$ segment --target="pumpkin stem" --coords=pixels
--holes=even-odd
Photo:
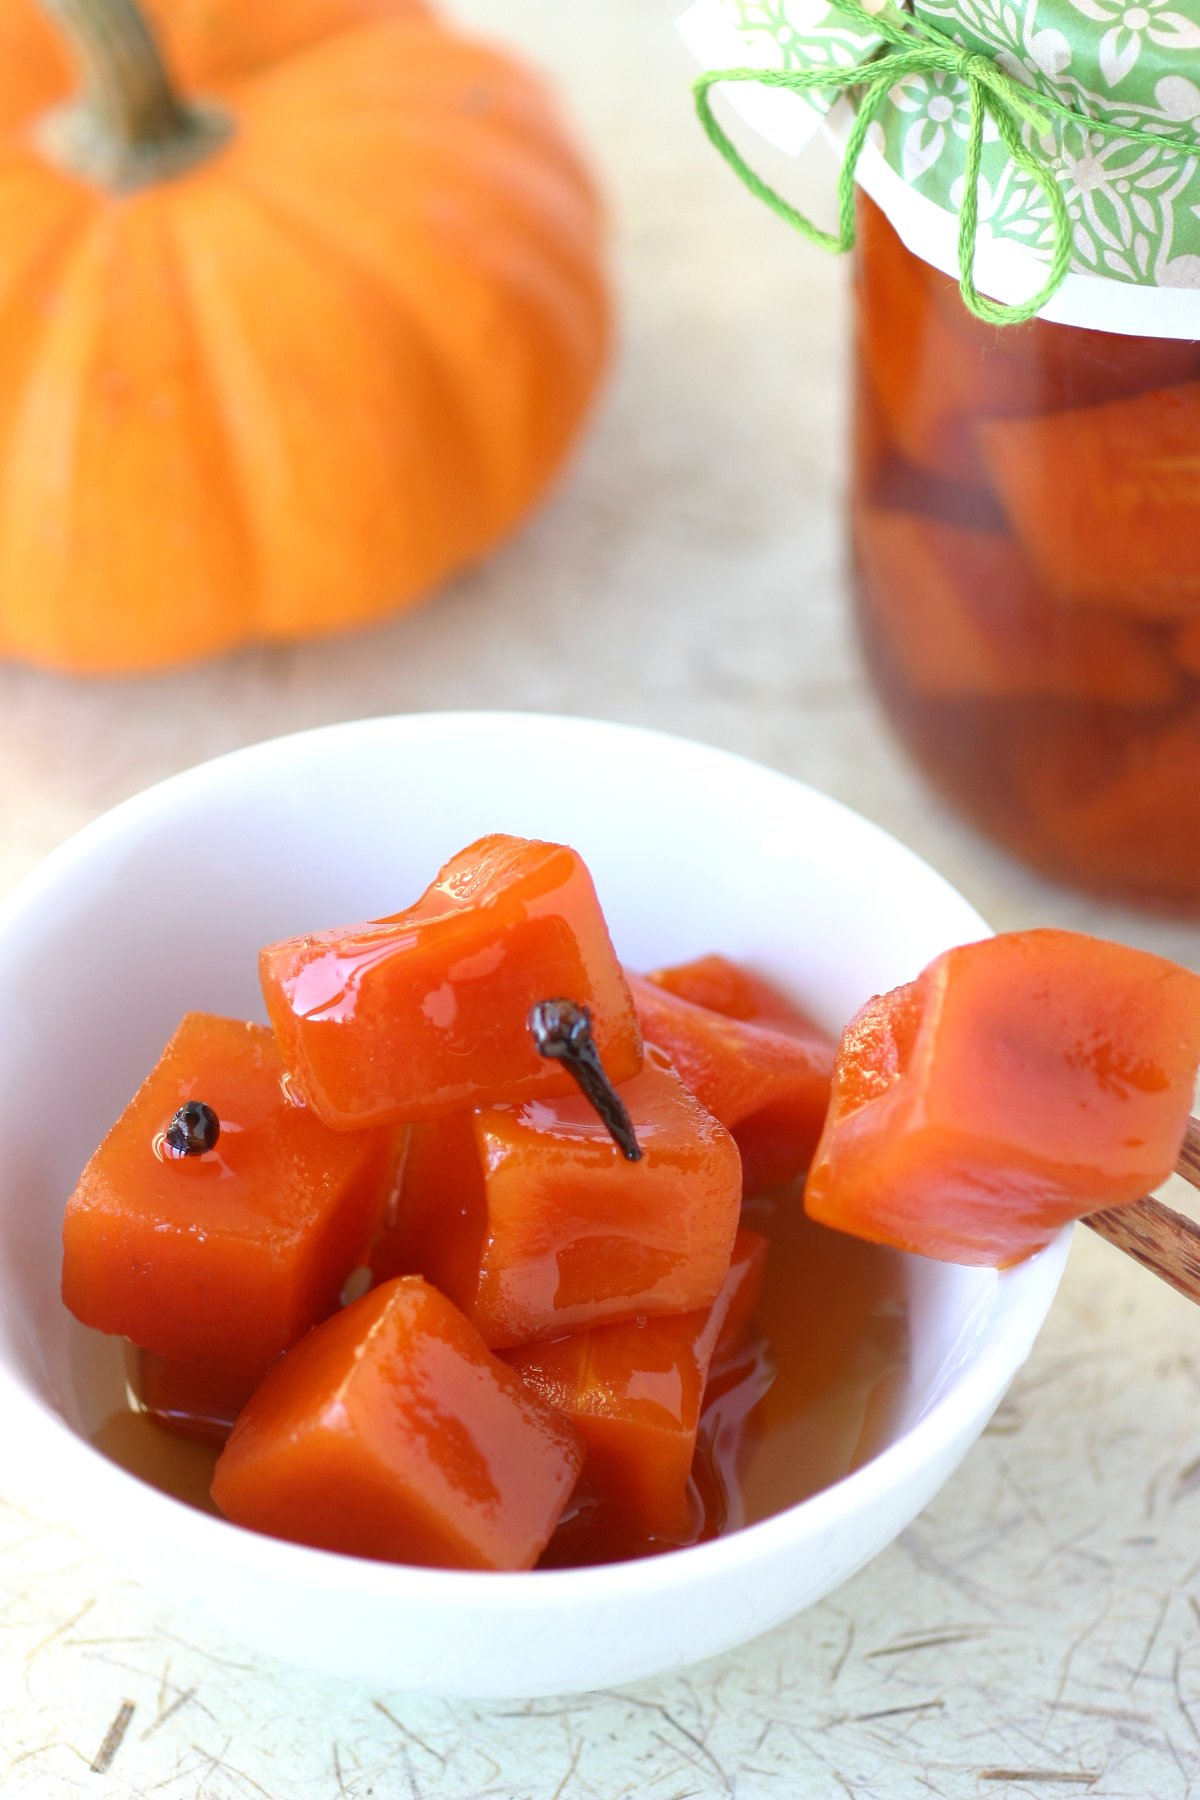
[[[230,121],[210,106],[187,103],[177,94],[153,35],[136,0],[38,0],[43,9],[69,40],[84,74],[83,93],[42,121],[38,134],[41,145],[52,159],[106,188],[129,189],[177,174],[213,152],[230,135]]]

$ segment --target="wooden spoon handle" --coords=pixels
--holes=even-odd
[[[1086,1216],[1082,1222],[1107,1241],[1129,1255],[1190,1300],[1200,1304],[1200,1225],[1149,1196],[1127,1205],[1105,1209]],[[1200,1120],[1190,1119],[1175,1170],[1192,1185],[1200,1188]]]
[[[1176,1164],[1176,1171],[1193,1186],[1200,1188],[1200,1120],[1193,1116],[1189,1121],[1180,1154]]]
[[[1082,1222],[1107,1241],[1130,1256],[1192,1301],[1200,1304],[1200,1226],[1150,1196],[1135,1202],[1087,1215]]]

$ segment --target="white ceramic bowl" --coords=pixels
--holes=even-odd
[[[830,800],[776,773],[711,748],[616,725],[538,715],[419,715],[349,724],[268,743],[195,768],[117,807],[54,854],[0,907],[0,985],[7,1024],[0,1050],[0,1405],[9,1455],[30,1456],[65,1512],[152,1587],[265,1651],[348,1678],[443,1694],[533,1696],[616,1684],[695,1662],[757,1634],[826,1594],[890,1542],[940,1488],[985,1424],[1030,1348],[1059,1282],[1067,1239],[1005,1275],[910,1260],[912,1364],[897,1435],[881,1455],[828,1490],[744,1531],[686,1550],[614,1567],[508,1575],[432,1571],[374,1564],[265,1539],[193,1510],[124,1472],[88,1442],[90,1373],[58,1293],[62,1207],[86,1158],[189,1007],[262,1017],[254,954],[261,943],[315,926],[392,912],[415,898],[447,855],[495,829],[570,842],[588,859],[621,956],[641,968],[719,948],[777,979],[833,1030],[870,994],[907,979],[943,947],[985,934],[985,923],[938,875],[884,833]]]

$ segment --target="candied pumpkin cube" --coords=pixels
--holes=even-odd
[[[881,633],[907,685],[928,698],[1009,698],[1026,694],[1100,700],[1133,707],[1168,703],[1178,691],[1178,678],[1164,649],[1130,622],[1097,614],[1081,621],[1080,615],[1042,587],[1017,543],[1001,532],[942,523],[912,513],[862,506],[857,513],[856,540],[866,607],[871,621]]]
[[[979,438],[990,475],[1007,513],[1043,580],[1067,602],[1110,609],[1136,617],[1174,619],[1194,613],[1200,604],[1200,561],[1196,557],[1197,521],[1200,516],[1200,380],[1103,404],[1025,420],[991,420],[979,426]]]
[[[1187,1127],[1200,1055],[1200,977],[1156,955],[1079,934],[1048,929],[1011,933],[953,949],[936,958],[916,981],[873,999],[850,1021],[839,1048],[829,1118],[805,1188],[806,1211],[819,1222],[870,1240],[948,1261],[1003,1266],[1043,1247],[1061,1226],[1098,1208],[1128,1203],[1163,1181],[1174,1166]]]
[[[412,1127],[394,1223],[381,1237],[371,1260],[377,1280],[405,1271],[423,1274],[456,1302],[494,1348],[509,1347],[627,1317],[692,1311],[713,1303],[726,1274],[738,1220],[742,1173],[735,1143],[658,1053],[648,1053],[642,1073],[618,1089],[644,1153],[640,1161],[627,1162],[583,1098],[550,1099],[490,1108]]]
[[[240,1416],[216,1466],[211,1495],[225,1516],[251,1529],[311,1546],[381,1560],[467,1569],[528,1569],[536,1562],[571,1493],[583,1461],[583,1446],[574,1428],[489,1352],[479,1335],[447,1299],[421,1279],[410,1276],[376,1288],[313,1331],[272,1369]]]
[[[752,1194],[783,1184],[806,1168],[820,1134],[828,1104],[834,1047],[819,1030],[797,1019],[786,1028],[728,1015],[684,998],[661,981],[630,975],[629,980],[646,1042],[662,1050],[701,1104],[731,1131],[742,1159],[744,1193]],[[740,999],[752,1003],[745,991]]]
[[[185,1017],[153,1070],[89,1161],[65,1210],[62,1290],[65,1303],[82,1322],[180,1362],[203,1362],[226,1376],[256,1378],[287,1347],[335,1307],[346,1276],[362,1261],[383,1216],[397,1160],[399,1135],[391,1129],[348,1136],[331,1131],[290,1096],[275,1041],[266,1027],[193,1012]],[[222,1127],[215,1148],[196,1155],[175,1155],[164,1139],[178,1108],[196,1098],[213,1108]]]
[[[130,1343],[126,1357],[126,1386],[134,1409],[176,1435],[223,1444],[239,1414],[259,1383],[261,1376],[229,1375],[207,1362],[181,1362]]]
[[[737,1236],[728,1273],[715,1302],[708,1308],[672,1317],[635,1319],[504,1352],[502,1357],[540,1397],[574,1423],[587,1447],[583,1476],[590,1496],[612,1510],[623,1527],[661,1541],[686,1541],[695,1534],[688,1484],[709,1369],[718,1355],[733,1353],[748,1329],[763,1282],[767,1244],[761,1235],[742,1229]]]
[[[665,966],[648,972],[644,979],[688,1002],[733,1019],[774,1027],[800,1037],[826,1037],[819,1026],[774,985],[745,966],[719,953],[710,953],[679,964]]]
[[[434,1118],[479,1106],[573,1092],[573,1078],[560,1064],[540,1057],[527,1026],[535,1002],[564,997],[590,1009],[598,1050],[614,1083],[633,1077],[641,1067],[641,1043],[634,1011],[587,868],[574,850],[558,845],[493,834],[452,857],[414,906],[387,918],[274,943],[260,953],[260,981],[283,1056],[303,1095],[325,1123],[338,1129]]]

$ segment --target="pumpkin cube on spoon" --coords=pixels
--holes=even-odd
[[[203,1364],[210,1374],[253,1381],[290,1344],[336,1307],[345,1278],[362,1261],[383,1214],[397,1162],[400,1134],[391,1128],[350,1136],[333,1132],[290,1097],[274,1038],[265,1027],[200,1013],[186,1015],[152,1072],[89,1161],[67,1206],[64,1224],[63,1299],[82,1323],[114,1333],[177,1363]]]
[[[490,1354],[479,1335],[446,1298],[419,1278],[406,1278],[376,1288],[318,1328],[274,1367],[240,1416],[215,1469],[212,1496],[227,1517],[256,1531],[329,1550],[414,1564],[479,1569],[527,1569],[535,1563],[571,1494],[583,1460],[583,1445],[571,1424],[526,1387],[519,1376]]]
[[[590,1497],[603,1504],[624,1527],[661,1543],[689,1541],[696,1527],[688,1502],[688,1484],[709,1368],[718,1350],[733,1350],[749,1326],[762,1285],[767,1246],[761,1235],[739,1230],[727,1276],[712,1306],[672,1317],[634,1319],[503,1352],[503,1358],[537,1394],[576,1425],[587,1449],[584,1481]]]
[[[1171,1174],[1187,1129],[1200,1055],[1200,976],[1155,955],[1064,930],[1014,932],[953,949],[936,958],[915,981],[870,1001],[848,1025],[839,1048],[829,1117],[805,1187],[806,1210],[819,1222],[870,1240],[948,1261],[1003,1266],[1045,1246],[1061,1226],[1092,1211],[1133,1201]]]
[[[565,1097],[496,1106],[412,1127],[394,1223],[382,1236],[371,1260],[377,1278],[418,1271],[452,1297],[494,1348],[521,1344],[617,1319],[687,1312],[712,1305],[725,1277],[737,1228],[741,1189],[740,1160],[731,1135],[705,1111],[662,1056],[651,1051],[641,1073],[618,1090],[643,1154],[628,1161],[586,1099]]]
[[[260,972],[266,1003],[285,1060],[307,1102],[327,1124],[342,1131],[398,1121],[432,1119],[473,1107],[565,1094],[576,1088],[571,1074],[539,1053],[527,1023],[535,1004],[562,995],[589,1010],[598,1052],[614,1083],[637,1074],[643,1057],[637,1017],[583,859],[568,847],[493,834],[453,857],[413,907],[386,919],[286,940],[261,951]]]

